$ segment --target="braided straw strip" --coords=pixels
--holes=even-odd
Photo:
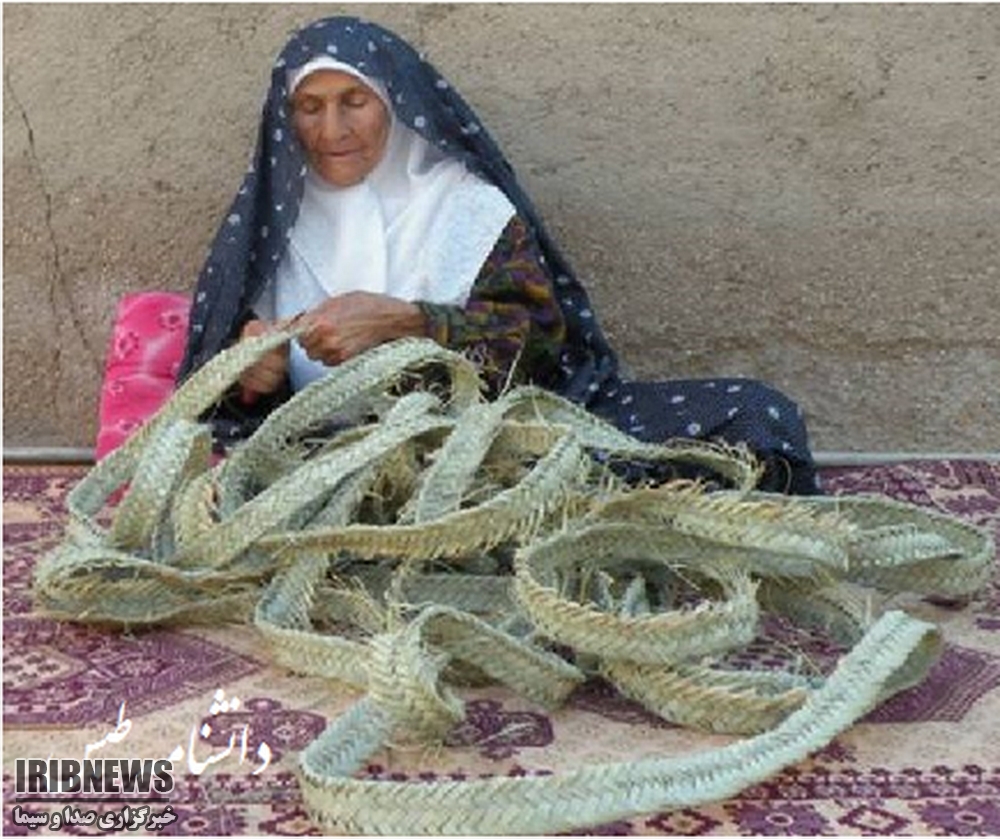
[[[176,564],[178,558],[192,553],[195,547],[211,530],[215,526],[217,517],[217,482],[218,476],[216,470],[208,470],[194,477],[178,488],[174,496],[171,517],[173,528],[175,554],[170,557],[170,562]]]
[[[594,517],[667,525],[680,533],[709,539],[718,544],[743,548],[754,547],[770,553],[779,553],[813,560],[831,569],[846,568],[848,563],[846,542],[849,532],[842,519],[833,515],[820,515],[817,510],[805,506],[772,501],[774,497],[760,493],[749,497],[742,493],[724,492],[705,494],[698,485],[679,483],[654,489],[640,490],[609,501],[593,513]]]
[[[367,652],[365,644],[334,636],[320,635],[313,631],[309,614],[317,587],[327,571],[328,562],[324,557],[305,557],[275,577],[257,605],[254,622],[269,645],[276,662],[296,672],[330,678],[363,689],[367,682],[367,671],[364,663]]]
[[[846,576],[852,581],[890,591],[907,591],[920,594],[949,593],[956,596],[969,595],[980,590],[989,580],[997,547],[991,534],[966,522],[947,515],[886,498],[864,495],[849,497],[813,497],[792,502],[817,512],[833,511],[856,523],[857,530],[848,541],[849,569]],[[789,506],[787,498],[773,497],[772,503]]]
[[[447,514],[456,512],[492,442],[498,434],[507,405],[505,400],[498,402],[471,406],[462,414],[448,438],[439,451],[433,464],[427,471],[416,498],[415,520],[418,524],[438,519]]]
[[[655,462],[683,462],[705,466],[732,482],[738,490],[748,491],[756,485],[764,468],[745,447],[734,447],[719,443],[707,443],[703,441],[679,440],[664,444],[648,444],[635,439],[580,407],[544,389],[534,386],[521,386],[512,396],[510,418],[528,420],[543,417],[550,422],[563,424],[573,428],[585,447],[624,457]]]
[[[139,460],[130,491],[123,499],[114,518],[108,540],[109,544],[124,551],[140,551],[152,544],[156,532],[170,508],[170,502],[177,488],[208,468],[211,446],[209,429],[186,420],[178,420],[167,425],[160,436],[153,438]],[[154,556],[161,552],[154,549]]]
[[[511,591],[511,578],[507,576],[494,576],[463,574],[443,574],[425,573],[406,577],[402,580],[401,593],[407,604],[418,607],[435,603],[446,603],[463,612],[485,614],[510,615],[516,608]]]
[[[695,608],[634,617],[620,616],[564,598],[554,588],[541,584],[536,578],[537,568],[545,575],[547,569],[575,558],[586,557],[588,562],[612,567],[619,560],[634,557],[634,546],[621,540],[619,530],[591,527],[536,542],[519,553],[516,561],[515,594],[521,607],[536,626],[560,642],[603,658],[654,663],[720,653],[749,642],[754,636],[758,616],[754,584],[744,575],[737,575],[725,586],[727,598],[715,604],[704,600]]]
[[[400,630],[378,635],[372,639],[368,658],[369,696],[374,705],[394,721],[394,736],[417,742],[430,742],[442,738],[452,726],[464,717],[464,704],[440,683],[438,677],[449,657],[471,656],[469,660],[496,679],[506,682],[529,698],[550,706],[558,704],[585,678],[578,670],[553,654],[531,648],[490,627],[472,616],[443,607],[428,607]]]
[[[462,573],[442,573],[424,570],[416,563],[395,564],[390,560],[378,562],[354,562],[339,572],[337,586],[324,586],[322,594],[313,605],[313,614],[317,620],[359,623],[360,614],[346,616],[337,601],[346,595],[349,602],[354,603],[356,594],[363,591],[367,606],[390,599],[409,610],[417,611],[427,606],[444,603],[457,610],[472,613],[492,623],[491,617],[502,620],[517,612],[511,591],[512,577],[508,575],[496,575],[496,559],[483,555],[482,562],[485,568],[479,568],[476,557],[463,558],[457,563]],[[381,631],[381,623],[378,628],[365,626],[372,631]],[[351,590],[350,585],[358,586],[356,591]]]
[[[376,347],[332,369],[329,374],[314,382],[270,414],[253,435],[253,445],[237,448],[224,463],[225,484],[238,496],[233,506],[238,506],[247,483],[257,477],[269,478],[280,471],[289,436],[350,408],[374,394],[383,392],[398,382],[406,370],[437,363],[445,366],[451,376],[452,406],[460,410],[480,399],[480,384],[475,367],[460,355],[448,351],[431,341],[420,339],[404,339]],[[222,501],[223,515],[230,511],[230,498],[227,494]]]
[[[436,606],[424,608],[410,626],[420,626],[428,643],[455,658],[469,662],[497,680],[506,683],[522,695],[549,707],[558,706],[574,688],[584,681],[584,676],[577,668],[552,653],[527,645],[492,627],[472,615],[449,608]]]
[[[361,356],[294,397],[221,465],[205,471],[203,437],[188,423],[214,402],[248,364],[289,335],[242,344],[204,367],[127,447],[97,466],[73,492],[70,537],[38,565],[35,588],[42,605],[76,619],[133,623],[242,616],[266,577],[273,575],[253,619],[283,665],[334,678],[370,692],[302,754],[303,791],[321,825],[377,832],[538,832],[725,797],[822,745],[875,702],[923,677],[939,640],[927,626],[894,612],[877,620],[870,594],[844,581],[876,579],[892,590],[908,589],[907,569],[920,569],[920,585],[966,592],[982,574],[990,537],[945,517],[926,516],[905,505],[788,500],[748,493],[759,470],[745,452],[710,446],[641,444],[557,397],[534,388],[515,389],[496,404],[482,406],[472,365],[427,341],[404,341]],[[523,639],[532,621],[537,633],[568,642],[632,695],[679,720],[719,730],[761,731],[785,719],[767,734],[706,756],[592,767],[558,777],[397,786],[347,779],[375,749],[402,739],[439,740],[463,712],[444,680],[482,672],[541,703],[557,705],[583,677],[581,671]],[[690,659],[728,650],[754,636],[759,599],[779,611],[827,628],[856,647],[822,686],[788,674],[725,672]],[[687,483],[621,495],[621,483],[593,461],[587,449],[607,461],[619,457],[707,465],[736,483],[736,493],[709,495]],[[485,550],[520,541],[513,587],[519,606],[498,628],[440,602],[445,596],[500,619],[507,601]],[[413,367],[441,366],[451,377],[449,405],[425,393],[388,396]],[[344,432],[310,452],[304,438],[333,412],[357,420],[374,412],[381,421]],[[107,534],[92,520],[111,493],[128,480],[133,490]],[[720,599],[670,609],[677,582],[697,582]],[[424,566],[439,557],[466,571],[458,586],[438,586]],[[361,629],[357,639],[319,634],[312,625],[315,616]],[[341,576],[333,590],[327,581],[331,569]],[[149,477],[160,469],[169,490]]]
[[[781,585],[772,580],[764,580],[759,589],[760,602],[768,609],[785,616],[801,626],[820,630],[844,646],[850,646],[858,642],[881,611],[876,605],[882,598],[877,592],[843,580],[833,585],[808,588],[801,585]]]
[[[371,650],[361,643],[306,631],[317,584],[326,571],[325,562],[315,559],[299,563],[276,577],[258,606],[255,621],[266,637],[279,661],[300,672],[329,677],[360,687],[367,685],[382,706],[399,707],[399,713],[416,714],[406,725],[422,739],[443,737],[450,725],[462,718],[452,697],[441,697],[434,687],[445,658],[426,660],[421,651],[426,638],[444,655],[470,662],[492,677],[508,683],[525,696],[548,705],[558,704],[583,678],[582,673],[558,657],[530,647],[469,614],[437,606],[426,606],[401,634],[378,634],[369,640]],[[373,671],[376,675],[374,684],[370,683]]]
[[[396,721],[366,698],[333,723],[300,754],[302,792],[309,814],[323,829],[368,834],[512,834],[566,831],[582,824],[598,823],[664,809],[695,806],[729,797],[822,747],[848,725],[873,707],[896,672],[907,669],[911,658],[926,664],[940,641],[935,628],[897,612],[886,613],[838,667],[823,687],[811,694],[805,705],[772,731],[723,748],[682,757],[606,764],[541,778],[498,777],[460,782],[437,781],[417,784],[356,780],[350,777],[391,735]]]
[[[162,563],[143,559],[102,546],[63,544],[45,556],[36,567],[33,593],[45,610],[53,615],[75,620],[135,624],[158,623],[219,609],[215,621],[246,619],[259,592],[261,572],[251,569],[231,570],[227,573],[196,572],[183,571]]]
[[[602,673],[618,687],[621,692],[670,722],[711,732],[748,735],[761,733],[773,728],[792,712],[800,708],[816,685],[803,678],[784,673],[730,672],[695,666],[654,666],[613,659],[602,666]]]
[[[80,533],[82,539],[102,538],[105,532],[92,519],[115,490],[132,478],[140,455],[154,437],[161,433],[164,427],[177,420],[195,420],[216,402],[237,379],[242,371],[271,351],[289,340],[290,333],[278,333],[242,341],[226,352],[215,356],[180,386],[168,402],[117,449],[101,460],[67,496],[67,508],[73,529],[70,534]]]
[[[342,528],[309,530],[261,537],[257,544],[265,550],[281,548],[293,554],[321,551],[332,553],[347,551],[359,557],[372,558],[391,556],[410,559],[431,559],[443,557],[460,557],[479,550],[487,550],[513,538],[528,538],[552,512],[565,506],[567,489],[581,484],[589,471],[589,465],[574,437],[569,435],[562,438],[520,483],[473,508],[465,509],[420,525],[383,526],[353,525]]]
[[[522,607],[537,626],[560,642],[601,657],[600,671],[624,692],[658,714],[675,722],[714,731],[745,734],[766,730],[804,702],[806,683],[764,673],[726,673],[705,668],[663,666],[707,654],[716,654],[749,642],[756,632],[757,602],[747,578],[734,575],[750,589],[713,608],[702,601],[696,609],[638,617],[622,616],[564,599],[555,589],[561,571],[582,564],[607,567],[640,558],[646,562],[685,563],[686,573],[718,575],[724,569],[732,571],[752,569],[758,573],[774,570],[761,549],[752,546],[742,557],[739,549],[723,544],[724,556],[713,555],[713,546],[708,539],[696,540],[662,526],[645,528],[630,524],[598,524],[528,545],[518,556],[515,590]],[[658,491],[632,494],[640,508],[647,508],[652,497],[697,501],[693,494]],[[799,598],[807,597],[810,576],[799,582]],[[772,533],[771,546],[776,551],[788,550]],[[607,515],[607,505],[593,519],[599,521]],[[811,564],[798,557],[799,565],[808,569]],[[715,608],[717,614],[708,617],[704,611]],[[766,697],[758,695],[762,687],[768,688]],[[545,578],[546,586],[539,583],[535,575]],[[688,543],[678,549],[678,538]]]
[[[305,462],[296,472],[282,477],[240,508],[240,513],[219,524],[190,546],[187,555],[178,558],[178,564],[225,566],[257,541],[263,544],[263,535],[277,528],[297,510],[336,488],[341,481],[415,435],[440,426],[440,419],[432,416],[417,416],[408,424],[384,424],[352,447],[335,450],[317,459]]]

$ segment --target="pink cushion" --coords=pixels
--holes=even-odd
[[[173,392],[176,374],[182,361],[185,347],[190,303],[190,296],[163,292],[144,292],[124,296],[118,306],[106,359],[100,402],[99,429],[96,445],[96,458],[100,459],[122,444],[127,437],[155,413]]]

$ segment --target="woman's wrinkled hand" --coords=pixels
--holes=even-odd
[[[280,388],[288,373],[288,359],[289,349],[287,343],[267,353],[252,366],[243,372],[239,380],[242,390],[242,399],[244,403],[251,404],[261,395],[271,394]],[[240,341],[270,333],[277,327],[267,321],[254,319],[247,322],[241,332]]]
[[[422,312],[415,304],[377,293],[355,291],[329,299],[303,315],[299,323],[306,328],[297,340],[309,358],[331,366],[341,363],[377,345],[400,338],[425,335],[425,320]]]

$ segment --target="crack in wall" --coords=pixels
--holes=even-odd
[[[5,84],[8,94],[18,110],[27,132],[28,152],[44,201],[44,224],[51,249],[50,276],[47,299],[49,307],[58,324],[61,320],[56,300],[57,292],[61,292],[66,301],[69,318],[97,374],[101,375],[101,364],[87,335],[77,303],[71,291],[61,263],[59,242],[53,223],[53,198],[47,184],[42,164],[37,151],[33,127],[27,111],[16,92],[11,77],[11,71],[8,66],[5,70]],[[58,372],[62,371],[63,350],[62,341],[56,340],[53,345],[53,369]]]

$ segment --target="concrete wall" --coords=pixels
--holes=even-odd
[[[701,5],[375,5],[4,5],[4,444],[89,446],[94,439],[100,371],[115,300],[138,289],[190,290],[207,245],[246,165],[271,61],[293,28],[322,15],[351,11],[379,21],[422,46],[489,124],[595,298],[606,329],[635,373],[654,378],[741,374],[767,379],[802,402],[819,449],[998,451],[1000,444],[1000,9],[995,5]]]

